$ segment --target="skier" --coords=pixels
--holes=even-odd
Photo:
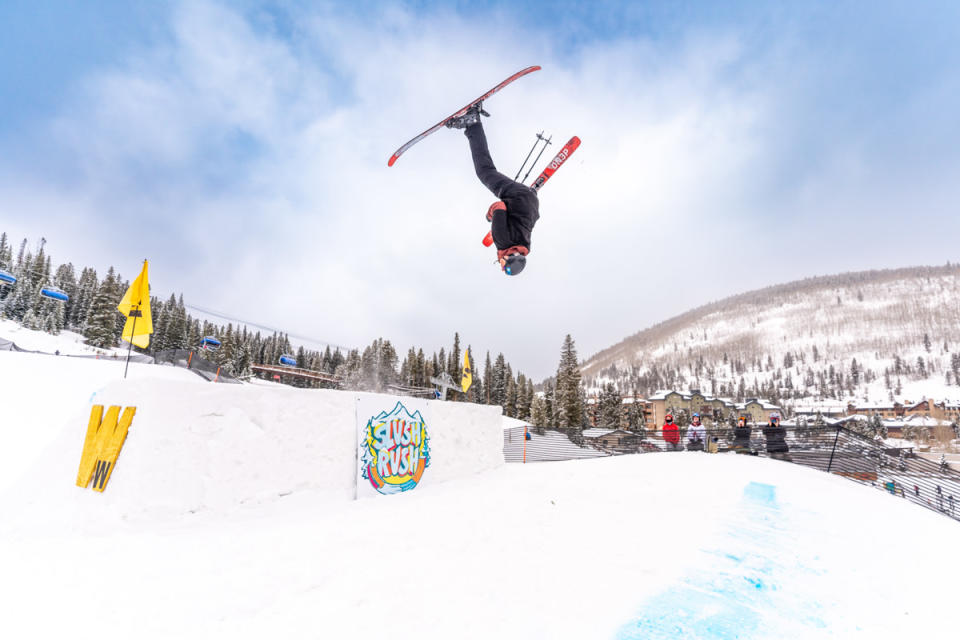
[[[678,427],[674,422],[672,414],[667,414],[665,417],[665,423],[662,428],[664,441],[667,443],[669,450],[675,450],[679,448],[680,438]]]
[[[534,189],[513,180],[497,171],[489,152],[487,142],[480,118],[483,106],[479,103],[472,107],[462,116],[448,120],[445,124],[448,128],[463,129],[469,143],[476,174],[480,180],[499,200],[488,208],[486,218],[491,224],[492,237],[497,250],[498,261],[504,273],[511,276],[518,275],[525,267],[530,248],[532,230],[539,217],[539,206],[537,193]]]
[[[700,451],[704,450],[704,446],[705,430],[701,422],[699,413],[693,413],[691,424],[687,432],[688,441],[687,446],[687,451]]]

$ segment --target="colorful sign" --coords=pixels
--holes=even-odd
[[[409,398],[393,400],[380,396],[358,397],[357,414],[359,437],[357,495],[394,494],[411,490],[420,485],[425,471],[430,464],[429,438],[425,402]],[[395,404],[389,411],[383,409],[385,402]]]

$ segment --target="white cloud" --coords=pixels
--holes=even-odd
[[[32,212],[7,230],[49,237],[54,258],[133,270],[141,257],[150,256],[157,283],[197,303],[342,344],[362,345],[383,334],[404,350],[413,342],[430,350],[449,344],[454,330],[482,356],[483,349],[503,350],[517,368],[540,378],[554,370],[564,333],[572,333],[584,356],[685,308],[782,277],[801,277],[819,269],[785,254],[771,258],[768,248],[821,240],[829,247],[848,246],[823,229],[802,225],[803,215],[823,216],[835,199],[838,176],[864,174],[856,146],[838,143],[837,155],[803,166],[805,186],[780,189],[771,169],[781,157],[784,85],[795,96],[799,80],[777,76],[778,70],[807,67],[775,50],[759,57],[735,30],[699,31],[675,40],[621,39],[564,50],[563,43],[499,13],[480,23],[442,12],[424,16],[394,5],[378,16],[346,17],[327,7],[295,16],[295,33],[282,38],[221,4],[180,4],[166,40],[85,79],[82,91],[51,125],[49,136],[71,178],[54,182],[40,168],[7,169],[0,180],[0,206]],[[484,212],[493,198],[475,179],[463,134],[443,130],[419,144],[388,170],[385,162],[396,146],[528,63],[544,68],[489,100],[487,130],[494,159],[511,176],[542,128],[560,142],[577,133],[584,145],[541,194],[541,220],[535,232],[530,264],[525,275],[511,280],[497,272],[491,251],[480,247]],[[132,239],[123,229],[132,215],[150,220],[149,232]],[[790,238],[782,237],[774,221],[782,209],[795,221]],[[838,268],[883,266],[871,248],[870,262],[827,260]],[[845,194],[848,212],[874,202],[869,194]]]

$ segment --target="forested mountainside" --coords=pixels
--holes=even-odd
[[[858,272],[805,279],[744,293],[705,305],[645,329],[587,359],[580,367],[587,387],[594,390],[612,381],[623,394],[649,395],[660,389],[699,389],[708,394],[733,398],[762,397],[785,402],[807,400],[847,400],[881,402],[896,399],[959,397],[960,354],[960,265],[948,264],[944,266]]]

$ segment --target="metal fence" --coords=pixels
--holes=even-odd
[[[233,383],[241,383],[238,379],[224,372],[222,367],[199,356],[196,351],[177,349],[158,351],[154,356],[155,364],[167,364],[188,369],[212,382]]]
[[[115,352],[107,354],[100,353],[86,354],[63,354],[58,351],[52,353],[44,351],[26,349],[9,340],[0,338],[0,351],[8,351],[78,358],[119,361],[126,361],[128,355]],[[136,353],[131,353],[129,360],[134,362],[150,364],[154,363],[154,358],[148,355]]]
[[[572,436],[555,429],[513,428],[504,431],[504,456],[507,463],[541,462],[591,458],[618,455],[689,451],[735,452],[739,454],[765,456],[831,473],[878,489],[960,521],[960,471],[916,455],[911,448],[892,448],[840,426],[811,426],[774,429],[754,428],[748,430],[731,428],[707,429],[704,441],[691,443],[683,433],[676,444],[669,442],[660,430],[648,430],[642,433],[614,431],[591,437]]]

